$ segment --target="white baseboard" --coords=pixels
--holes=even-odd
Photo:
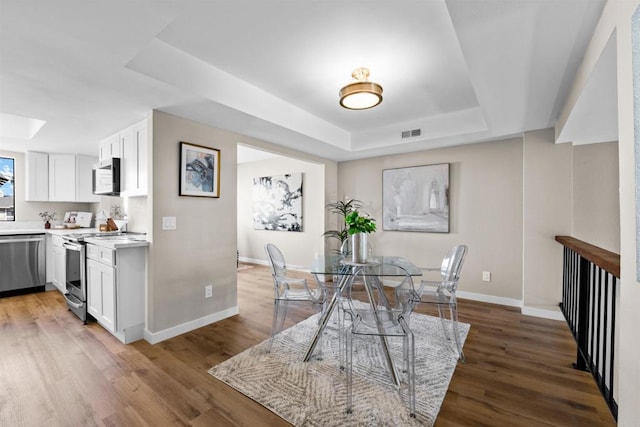
[[[239,262],[244,262],[268,266],[269,265],[267,261],[266,260],[249,258],[245,257],[239,257]],[[287,268],[292,270],[296,270],[300,271],[309,272],[309,266],[302,266],[287,264]]]
[[[458,290],[456,294],[458,298],[467,299],[477,301],[490,303],[508,306],[515,307],[522,307],[523,305],[521,300],[509,298],[495,296],[463,291]]]
[[[523,306],[521,310],[522,314],[526,315],[555,320],[565,321],[564,314],[560,311],[559,307],[556,309],[536,307],[527,306]]]
[[[521,308],[521,314],[543,318],[564,321],[564,316],[560,311],[547,308],[524,306],[522,300],[495,296],[470,292],[457,290],[457,295],[459,298],[513,307]],[[267,261],[263,260],[243,257],[239,257],[239,261],[262,265],[268,265]],[[289,265],[288,268],[295,270],[308,271],[308,267],[300,266],[293,266]]]
[[[154,333],[145,328],[144,333],[144,339],[150,343],[155,344],[182,334],[227,318],[239,313],[239,308],[237,305],[228,309],[205,316],[167,329]]]

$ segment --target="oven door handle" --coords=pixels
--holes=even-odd
[[[82,246],[69,243],[63,243],[62,246],[63,247],[70,250],[77,251],[81,251],[81,247]]]
[[[68,303],[68,304],[77,309],[79,309],[83,307],[83,303],[79,300],[73,295],[69,293],[65,293],[64,296]]]

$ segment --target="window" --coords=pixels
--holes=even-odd
[[[14,168],[15,162],[13,158],[0,157],[0,221],[15,221],[15,208],[14,185]]]

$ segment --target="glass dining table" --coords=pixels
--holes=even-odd
[[[368,271],[375,272],[375,276],[397,275],[397,269],[384,267],[388,265],[403,267],[411,277],[422,276],[422,270],[407,259],[395,256],[374,256],[369,258],[366,263],[352,263],[349,258],[337,255],[315,256],[309,270],[312,275],[328,275],[338,279],[335,291],[324,311],[319,321],[318,327],[313,336],[303,360],[306,362],[310,360],[323,332],[337,305],[339,297],[345,289],[349,287],[357,274],[364,274]],[[388,368],[394,384],[399,385],[398,375],[394,366],[385,337],[381,336],[381,342]],[[370,281],[365,281],[369,301],[373,303],[373,289],[369,286]],[[380,268],[372,269],[363,269],[370,265],[380,265]]]

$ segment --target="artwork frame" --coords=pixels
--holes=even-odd
[[[303,172],[259,177],[253,177],[253,216],[252,221],[254,230],[298,232],[303,232]]]
[[[216,198],[220,198],[220,150],[213,148],[186,142],[180,142],[179,191],[179,196],[186,196]]]
[[[382,223],[384,231],[406,231],[413,232],[450,233],[449,183],[450,179],[450,163],[441,163],[440,164],[424,165],[382,170],[383,192],[382,198],[383,204],[383,214]]]

